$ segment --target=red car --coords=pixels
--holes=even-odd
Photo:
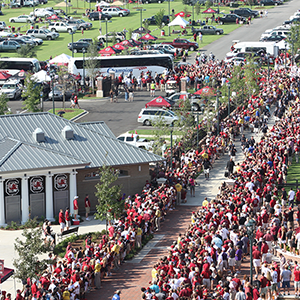
[[[161,44],[167,44],[171,45],[175,48],[188,49],[191,51],[193,51],[197,49],[198,47],[198,43],[189,41],[189,40],[182,38],[176,38],[178,39],[174,39],[173,42],[164,42]]]

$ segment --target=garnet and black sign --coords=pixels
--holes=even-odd
[[[54,184],[55,190],[59,191],[66,190],[68,187],[68,176],[65,174],[57,174],[54,178]]]
[[[9,196],[18,195],[20,194],[20,180],[18,179],[8,179],[10,180],[6,180],[5,185],[5,194]]]
[[[30,193],[32,193],[36,194],[44,192],[45,188],[44,181],[44,177],[40,176],[34,176],[36,177],[31,177],[29,183]]]

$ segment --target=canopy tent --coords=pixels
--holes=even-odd
[[[56,16],[58,15],[54,14],[46,18],[46,20],[60,20],[63,18]]]
[[[34,74],[31,78],[34,79],[39,82],[45,82],[43,81],[49,82],[51,81],[51,77],[49,76],[45,70],[42,70]]]
[[[119,44],[116,44],[112,47],[115,49],[122,51],[127,48],[125,47],[127,46],[117,43]]]
[[[149,102],[145,105],[147,107],[145,108],[150,107],[170,107],[171,105],[167,100],[160,96],[156,98],[155,98]]]
[[[118,0],[118,1],[113,2],[112,4],[116,6],[121,6],[126,4],[122,2]]]
[[[27,72],[22,69],[23,70],[21,70],[17,73],[12,76],[12,78],[17,79],[24,80],[26,78]]]
[[[142,44],[142,42],[136,40],[132,38],[128,40],[133,46],[137,46]]]
[[[55,5],[55,7],[66,7],[66,2],[64,1],[62,2],[61,2]],[[67,5],[68,7],[72,6],[69,2]]]
[[[209,8],[208,9],[202,12],[203,13],[209,13],[207,14],[212,13],[217,13],[217,11],[213,10],[215,9]]]
[[[143,27],[139,27],[141,28],[138,28],[132,31],[134,33],[139,33],[140,34],[152,32],[149,30],[147,30]]]
[[[110,4],[105,1],[101,1],[101,2],[96,4],[95,6],[110,6]]]
[[[141,37],[140,36],[140,40],[148,41],[153,40],[153,41],[157,39],[157,37],[150,35],[152,34],[147,33],[147,34]]]
[[[69,62],[71,58],[72,57],[68,55],[63,53],[64,54],[61,54],[57,56],[48,62],[51,64],[64,65],[68,65]]]
[[[212,88],[208,86],[206,86],[201,89],[195,92],[194,95],[200,95],[206,97],[211,96],[215,96],[216,94],[215,95],[215,90]]]
[[[129,47],[133,47],[135,46],[128,41],[129,40],[125,40],[121,42],[118,44],[123,45]]]
[[[6,80],[10,77],[11,77],[11,75],[5,71],[0,71],[0,79],[1,81]]]
[[[175,13],[175,17],[179,16],[182,17],[189,17],[192,15],[188,13],[187,14],[184,12],[182,11],[180,12],[176,14]]]
[[[180,16],[177,16],[173,21],[168,24],[168,26],[180,26],[185,27],[190,23],[184,19]]]
[[[4,283],[4,282],[12,276],[14,272],[14,269],[6,268],[4,267],[3,275],[0,275],[0,284]]]
[[[102,55],[109,56],[113,54],[119,53],[122,51],[117,49],[116,49],[110,46],[107,47],[99,51],[98,53]]]

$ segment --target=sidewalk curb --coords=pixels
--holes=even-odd
[[[85,110],[83,110],[85,111],[76,116],[69,120],[75,122],[77,121],[88,114],[89,114],[89,112]]]

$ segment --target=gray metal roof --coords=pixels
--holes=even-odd
[[[72,166],[75,168],[79,167],[83,167],[89,164],[88,162],[69,156],[53,151],[46,149],[37,145],[31,145],[27,143],[18,141],[11,140],[10,138],[6,138],[4,141],[4,144],[10,144],[10,142],[16,142],[7,155],[0,160],[0,172],[9,172],[21,170],[39,169],[55,167],[59,167]],[[0,145],[2,145],[3,141],[0,141]]]
[[[97,132],[107,136],[110,137],[115,138],[115,136],[108,126],[107,126],[105,122],[101,121],[97,121],[95,122],[87,122],[79,123],[79,125],[82,125],[89,129]]]
[[[10,153],[19,143],[18,141],[10,139],[2,139],[4,140],[0,140],[0,161],[10,154]]]
[[[98,167],[104,164],[114,166],[162,161],[162,157],[125,143],[115,138],[107,136],[81,125],[49,113],[27,113],[29,114],[6,115],[0,117],[0,140],[7,137],[24,142],[32,146],[39,146],[39,148],[35,147],[31,148],[32,152],[37,151],[43,160],[48,158],[48,152],[40,151],[41,148],[71,157],[82,162],[90,162],[90,167]],[[36,128],[41,128],[45,134],[45,138],[44,142],[37,143],[33,137],[33,133]],[[62,130],[67,124],[74,132],[74,138],[70,140],[66,140],[62,134]],[[24,155],[31,155],[27,151],[22,154],[23,161],[27,159]],[[54,155],[52,163],[53,165],[57,159],[57,155]],[[9,168],[14,168],[11,164]]]

